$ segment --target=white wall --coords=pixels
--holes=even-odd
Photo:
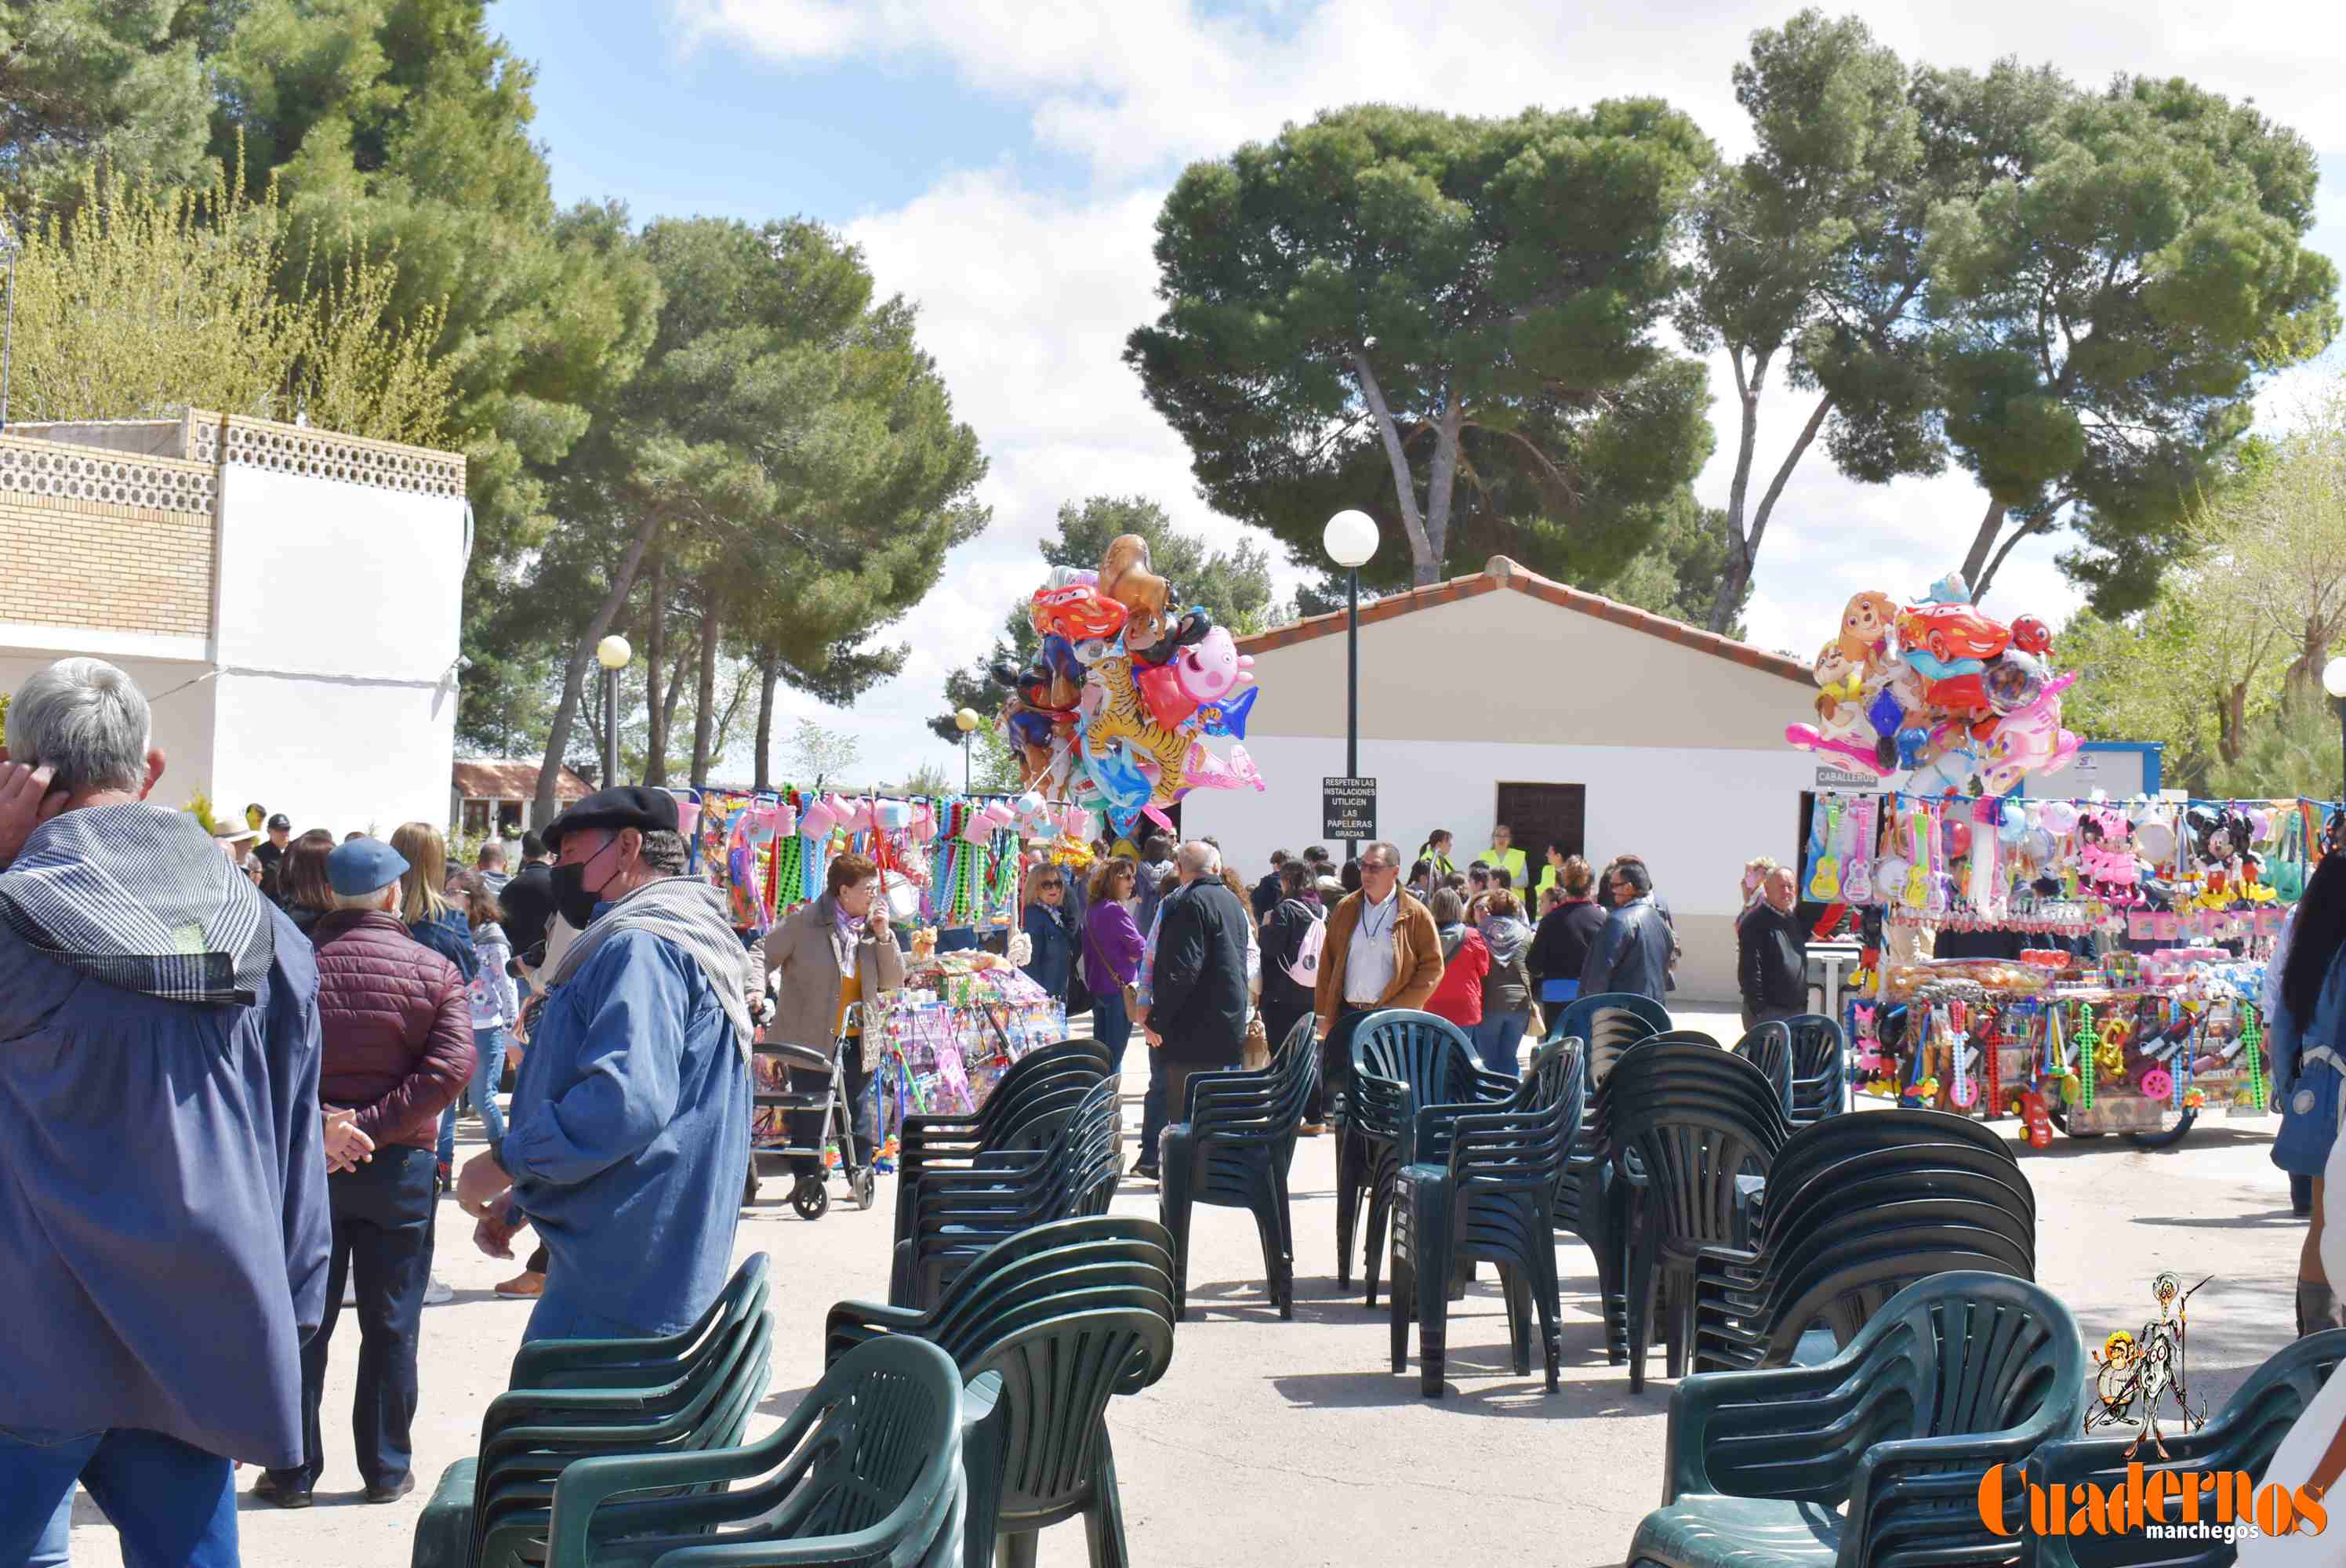
[[[215,796],[237,809],[252,800],[291,816],[297,827],[327,826],[341,833],[374,824],[386,833],[404,820],[445,820],[453,750],[464,540],[464,502],[229,463],[221,468],[221,533],[216,617],[219,687]]]
[[[13,695],[30,676],[60,658],[83,654],[103,658],[125,670],[150,700],[153,742],[166,753],[166,771],[152,798],[155,803],[177,809],[199,790],[209,794],[213,775],[214,682],[200,680],[209,667],[199,661],[178,661],[127,657],[109,647],[65,646],[46,649],[0,648],[0,687]]]
[[[1410,855],[1433,827],[1448,828],[1466,855],[1488,843],[1500,781],[1575,783],[1586,788],[1586,852],[1595,865],[1626,851],[1642,855],[1671,906],[1686,952],[1678,976],[1682,995],[1715,1001],[1734,996],[1732,920],[1740,908],[1739,876],[1744,860],[1762,852],[1786,860],[1798,850],[1800,792],[1813,786],[1818,759],[1792,749],[1637,747],[1490,741],[1406,741],[1362,739],[1360,771],[1378,780],[1378,830]],[[1244,876],[1260,876],[1271,850],[1321,842],[1321,779],[1344,772],[1343,739],[1261,735],[1244,742],[1268,785],[1266,791],[1191,791],[1181,803],[1185,834],[1215,836]],[[1363,688],[1363,728],[1374,693]],[[1276,694],[1267,688],[1257,714]]]

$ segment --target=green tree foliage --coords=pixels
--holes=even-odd
[[[216,6],[180,0],[0,0],[0,200],[19,221],[38,209],[75,199],[90,168],[102,158],[116,172],[169,187],[202,183],[211,96],[203,74],[199,47],[216,33]]]
[[[400,311],[396,265],[289,238],[273,187],[254,201],[224,181],[207,191],[169,188],[84,168],[76,202],[50,209],[28,233],[16,270],[10,415],[26,421],[159,417],[189,405],[313,424],[361,436],[428,445],[444,438],[454,366],[438,351],[441,310],[434,303]]]
[[[586,430],[591,408],[625,383],[640,361],[658,301],[657,284],[624,243],[625,214],[591,206],[557,215],[542,152],[529,137],[535,71],[486,29],[484,0],[244,0],[204,63],[214,87],[209,149],[224,160],[242,138],[251,186],[277,178],[297,237],[399,262],[398,311],[444,300],[440,349],[457,370],[451,433],[464,451],[478,535],[470,592],[486,598],[523,554],[544,542],[550,476]]]
[[[1401,547],[1382,550],[1364,572],[1375,586],[1436,581],[1448,565],[1504,553],[1559,578],[1618,569],[1656,529],[1659,506],[1698,471],[1710,448],[1703,367],[1663,352],[1653,338],[1677,281],[1669,247],[1712,147],[1686,117],[1653,99],[1487,120],[1373,104],[1333,111],[1184,172],[1159,214],[1156,249],[1164,314],[1129,337],[1127,353],[1151,402],[1188,442],[1203,495],[1222,513],[1268,528],[1302,563],[1317,563],[1324,520],[1345,506],[1370,510]]]
[[[745,645],[763,683],[757,735],[762,779],[777,681],[795,678],[827,697],[845,697],[899,667],[900,652],[859,646],[926,595],[952,545],[974,535],[987,519],[970,497],[984,469],[973,433],[953,420],[949,397],[914,338],[914,311],[899,298],[875,302],[860,253],[815,223],[690,219],[653,224],[637,242],[664,299],[644,370],[602,409],[566,469],[556,497],[565,525],[546,541],[520,614],[500,629],[506,647],[558,641],[566,655],[539,787],[549,800],[597,643],[623,616],[649,552],[668,579],[693,584],[695,665],[693,776],[701,779],[719,752],[718,667],[729,634]]]
[[[2180,80],[2120,79],[2104,93],[2071,95],[2048,123],[2025,165],[1933,211],[1927,248],[1946,439],[1989,494],[1963,568],[1983,592],[2018,541],[2069,524],[2081,542],[2060,561],[2106,613],[2147,604],[2164,570],[2186,555],[2192,499],[2217,482],[2223,455],[2250,424],[2256,377],[2320,353],[2338,331],[2337,269],[2300,242],[2313,223],[2317,160],[2304,139],[2256,111]]]
[[[1697,261],[1678,321],[1691,346],[1724,348],[1737,400],[1736,459],[1719,525],[1727,555],[1712,601],[1688,618],[1725,632],[1747,595],[1762,539],[1791,474],[1821,433],[1842,472],[1870,481],[1937,471],[1945,456],[1932,430],[1928,347],[1918,302],[1925,280],[1920,242],[1929,203],[1977,186],[1974,172],[1992,166],[1995,148],[1967,159],[1926,157],[1923,117],[1908,100],[1907,69],[1856,17],[1831,21],[1813,9],[1753,36],[1749,60],[1733,69],[1736,96],[1751,117],[1756,150],[1707,178],[1695,209]],[[1761,411],[1775,375],[1807,402],[1802,424],[1755,497],[1752,493]]]
[[[1690,494],[1683,493],[1663,509],[1661,524],[1646,548],[1616,575],[1603,581],[1584,581],[1574,585],[1695,626],[1708,625],[1728,587],[1733,557],[1721,509],[1700,507]],[[1727,597],[1728,612],[1725,623],[1713,628],[1732,638],[1746,636],[1741,617],[1751,591],[1749,577]]]
[[[1160,504],[1142,496],[1096,495],[1060,506],[1054,532],[1038,545],[1045,567],[1097,568],[1110,542],[1122,535],[1137,535],[1148,543],[1153,569],[1168,580],[1178,606],[1204,607],[1217,624],[1242,635],[1265,628],[1272,605],[1272,585],[1267,554],[1251,540],[1241,540],[1232,552],[1213,551],[1204,539],[1176,528]],[[1023,598],[1006,614],[1004,633],[986,659],[947,675],[944,711],[928,722],[939,738],[958,747],[962,738],[953,716],[969,707],[989,721],[1000,711],[1007,690],[990,673],[996,665],[1024,669],[1040,647]]]

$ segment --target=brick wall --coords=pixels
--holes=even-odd
[[[209,636],[213,595],[216,476],[208,464],[182,460],[138,456],[0,435],[0,621],[151,634]]]

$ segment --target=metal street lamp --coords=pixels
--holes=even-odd
[[[604,723],[603,776],[599,788],[608,789],[617,782],[619,753],[617,733],[617,672],[628,666],[633,655],[631,646],[624,636],[615,634],[604,637],[597,647],[597,659],[602,669]]]
[[[1331,559],[1348,573],[1348,675],[1346,778],[1358,778],[1358,569],[1373,556],[1380,538],[1374,520],[1359,510],[1346,510],[1332,515],[1323,529],[1323,546]],[[1347,840],[1347,860],[1356,858],[1357,840]]]
[[[2346,786],[2346,656],[2340,656],[2328,661],[2323,669],[2321,678],[2324,690],[2338,705],[2341,726],[2341,786]],[[2346,788],[2341,788],[2341,800],[2346,800]]]
[[[971,772],[970,769],[971,738],[983,722],[981,717],[973,708],[964,708],[957,710],[954,716],[955,726],[962,732],[964,760],[964,795],[971,793]]]
[[[21,242],[5,219],[0,219],[0,263],[5,267],[5,326],[0,329],[0,431],[5,431],[7,420],[10,371],[13,347],[13,290],[14,268],[21,249]]]

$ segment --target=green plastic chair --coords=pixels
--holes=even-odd
[[[2015,1464],[2078,1424],[2086,1364],[2076,1321],[2063,1302],[2033,1283],[1998,1275],[1959,1271],[1934,1276],[1901,1291],[1842,1352],[1822,1365],[1692,1375],[1677,1385],[1670,1407],[1663,1503],[1639,1524],[1627,1556],[1632,1568],[1884,1568],[1902,1563],[2018,1564],[2023,1539],[1991,1533],[1978,1513],[1979,1483],[1991,1468]]]
[[[722,1446],[737,1441],[755,1400],[763,1391],[770,1359],[770,1323],[764,1310],[770,1279],[770,1260],[760,1253],[747,1260],[701,1320],[683,1334],[658,1339],[533,1342],[515,1359],[518,1374],[576,1386],[517,1387],[496,1398],[484,1413],[479,1451],[447,1467],[419,1519],[411,1553],[414,1568],[476,1568],[486,1563],[536,1562],[554,1477],[581,1455],[665,1448]]]
[[[1167,1370],[1173,1349],[1172,1238],[1160,1224],[1135,1217],[1100,1216],[1065,1219],[1009,1237],[972,1262],[928,1314],[846,1301],[831,1308],[826,1343],[836,1355],[872,1336],[936,1336],[972,1384],[990,1374],[999,1379],[999,1449],[972,1459],[969,1568],[980,1568],[995,1540],[1006,1568],[1033,1568],[1039,1531],[1073,1518],[1083,1517],[1093,1568],[1121,1568],[1129,1562],[1115,1464],[1105,1418],[1107,1399],[1152,1386]]]
[[[2331,1329],[2293,1341],[2257,1368],[2212,1419],[2197,1432],[2164,1431],[2166,1457],[2146,1441],[2132,1457],[2147,1477],[2164,1471],[2247,1472],[2259,1488],[2285,1435],[2346,1356],[2346,1329]],[[2232,1563],[2238,1545],[2224,1541],[2151,1541],[2140,1532],[2077,1536],[2035,1536],[2030,1532],[2029,1568],[2146,1568],[2153,1563],[2178,1568],[2218,1568]],[[2066,1438],[2044,1445],[2026,1460],[2021,1477],[2008,1477],[2004,1491],[2008,1527],[2016,1527],[2026,1514],[2022,1479],[2033,1486],[2096,1484],[2112,1493],[2127,1488],[2129,1437]],[[2333,1511],[2328,1531],[2346,1530],[2346,1522]],[[2178,1520],[2179,1509],[2170,1502],[2166,1517]]]
[[[814,1563],[941,1568],[963,1562],[967,1498],[963,1462],[967,1421],[962,1378],[947,1355],[917,1339],[902,1336],[857,1346],[832,1367],[777,1431],[749,1445],[697,1452],[584,1459],[566,1469],[555,1491],[546,1559],[549,1568],[758,1568]]]
[[[1299,1019],[1269,1066],[1256,1071],[1235,1069],[1192,1074],[1179,1120],[1166,1127],[1162,1136],[1160,1217],[1175,1239],[1175,1318],[1185,1317],[1189,1232],[1195,1205],[1248,1209],[1257,1222],[1270,1295],[1283,1319],[1294,1317],[1292,1223],[1288,1183],[1300,1117],[1320,1081],[1321,1054],[1310,1014]]]

